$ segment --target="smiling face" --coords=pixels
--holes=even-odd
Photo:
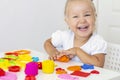
[[[68,3],[66,7],[65,14],[65,20],[69,26],[72,31],[74,32],[76,37],[86,37],[84,38],[90,37],[90,36],[93,32],[95,28],[95,11],[94,7],[89,0],[72,0],[69,2]]]

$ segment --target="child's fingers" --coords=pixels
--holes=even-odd
[[[48,59],[52,60],[56,60],[57,59],[56,55],[53,55],[48,57],[50,58]]]
[[[75,56],[71,54],[67,56],[70,58],[71,59]]]
[[[61,56],[66,55],[66,54],[61,53],[57,55],[57,59],[59,59]]]
[[[48,59],[53,60],[53,57],[49,56]]]
[[[54,55],[59,55],[61,53],[58,51],[54,53],[56,54]]]

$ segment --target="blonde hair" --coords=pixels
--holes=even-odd
[[[65,6],[64,15],[66,15],[68,8],[70,3],[74,1],[85,1],[89,2],[96,16],[96,10],[93,2],[91,1],[93,0],[67,0]]]

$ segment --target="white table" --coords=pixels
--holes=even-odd
[[[78,78],[81,80],[120,80],[120,73],[105,69],[97,67],[95,67],[95,70],[97,70],[101,73],[99,74],[91,74],[87,77],[86,78],[80,77]],[[36,76],[37,80],[61,80],[57,77],[59,76],[55,73],[55,70],[53,74],[45,74],[41,71],[43,70],[39,70],[39,74]],[[56,61],[55,64],[59,65],[56,67],[60,67],[66,70],[68,69],[65,69],[69,66],[74,65],[81,65],[81,63],[77,62],[75,62],[71,61],[67,63],[59,62]],[[31,54],[33,57],[38,56],[40,59],[40,61],[46,60],[48,57],[49,56],[45,53],[42,53],[37,51],[31,50],[32,53]],[[19,80],[24,80],[25,79],[25,75],[24,70],[22,71],[17,73],[18,79]],[[91,70],[87,70],[88,72]],[[68,73],[70,72],[69,70]]]

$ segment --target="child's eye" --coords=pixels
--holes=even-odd
[[[78,18],[78,16],[73,16],[73,18]]]
[[[85,14],[85,16],[91,16],[91,14]]]

